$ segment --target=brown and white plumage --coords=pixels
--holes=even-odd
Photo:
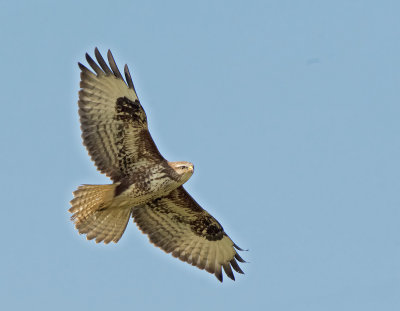
[[[222,282],[222,268],[228,277],[234,279],[232,268],[239,273],[243,273],[236,260],[244,262],[235,250],[242,250],[230,239],[216,219],[198,205],[182,186],[193,173],[193,165],[188,162],[167,162],[159,152],[148,130],[147,117],[139,101],[127,65],[124,69],[125,80],[116,65],[112,53],[108,51],[108,66],[96,47],[95,52],[97,63],[86,53],[86,58],[94,73],[79,62],[81,73],[81,88],[78,102],[83,142],[98,169],[111,178],[114,183],[110,185],[82,185],[75,191],[70,210],[75,225],[80,234],[86,234],[87,239],[93,239],[97,242],[117,242],[122,236],[131,215],[142,232],[148,235],[151,242],[173,256],[209,272],[213,274]]]
[[[86,59],[96,73],[96,75],[80,63],[81,75],[81,89],[79,93],[79,111],[83,141],[92,159],[100,171],[110,177],[113,181],[118,181],[131,174],[142,165],[148,166],[164,160],[151,137],[147,125],[147,118],[136,94],[128,68],[125,65],[125,73],[128,85],[124,81],[109,50],[107,55],[110,63],[111,70],[107,65],[96,47],[95,55],[101,67],[86,53]]]
[[[236,261],[244,262],[242,258],[237,254],[236,249],[241,250],[227,235],[217,220],[206,211],[187,193],[182,186],[172,191],[169,195],[132,209],[134,220],[142,232],[148,235],[151,242],[165,251],[182,260],[207,271],[214,274],[222,282],[222,267],[229,277],[234,280],[234,276],[231,267],[233,267],[236,272],[243,273]]]

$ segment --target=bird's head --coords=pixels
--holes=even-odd
[[[194,171],[194,166],[192,163],[184,161],[181,161],[177,162],[169,162],[169,164],[180,177],[180,181],[182,184],[186,182],[192,175]]]

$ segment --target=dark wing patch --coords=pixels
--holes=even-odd
[[[116,100],[116,113],[114,117],[116,121],[122,121],[127,124],[131,123],[133,127],[134,126],[144,128],[147,124],[147,119],[143,109],[140,104],[139,100],[133,101],[126,97],[121,97]]]
[[[171,192],[168,196],[156,199],[150,203],[133,208],[132,215],[137,225],[142,232],[148,235],[149,239],[152,243],[165,251],[182,260],[207,271],[213,274],[222,282],[222,267],[228,277],[235,280],[232,268],[239,273],[243,273],[236,260],[245,262],[236,252],[237,247],[225,232],[219,222],[206,211],[200,207],[182,186]]]
[[[108,55],[109,67],[96,47],[95,54],[98,65],[87,53],[86,58],[95,74],[83,65],[79,63],[81,71],[81,89],[79,93],[79,112],[81,124],[83,143],[87,147],[89,154],[100,171],[110,177],[115,181],[119,181],[133,174],[140,167],[152,166],[164,160],[157,148],[148,130],[146,115],[137,97],[128,68],[125,65],[125,76],[128,81],[125,82],[109,50]]]

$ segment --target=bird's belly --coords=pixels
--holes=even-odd
[[[129,188],[122,192],[122,193],[113,199],[119,203],[118,205],[126,205],[135,206],[143,204],[168,194],[173,190],[179,187],[180,183],[176,182],[176,181],[169,178],[164,178],[162,179],[156,179],[150,180],[143,182],[136,182],[130,185]]]

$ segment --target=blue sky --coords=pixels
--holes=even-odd
[[[171,310],[400,310],[400,139],[400,2],[394,1],[279,1],[100,1],[70,2],[38,1],[0,2],[1,73],[0,113],[2,221],[0,231],[3,237],[0,260],[0,307],[5,310],[158,310],[162,307]],[[250,251],[240,254],[251,263],[241,265],[246,274],[220,284],[215,277],[179,261],[151,245],[131,221],[119,244],[98,245],[77,234],[67,212],[73,191],[82,183],[96,184],[109,183],[108,179],[97,172],[81,142],[77,106],[79,75],[78,61],[84,62],[84,52],[92,53],[95,45],[104,53],[110,47],[120,68],[128,62],[141,103],[147,112],[150,130],[162,154],[170,161],[185,160],[195,163],[195,173],[185,187],[200,204],[218,219],[235,242]]]

